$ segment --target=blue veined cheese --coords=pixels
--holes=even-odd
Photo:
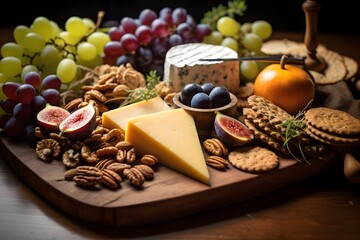
[[[172,84],[175,92],[181,91],[184,86],[189,83],[195,83],[202,84],[206,82],[210,82],[217,86],[225,86],[233,93],[237,93],[240,85],[239,62],[235,61],[200,61],[200,59],[211,58],[237,58],[238,56],[237,52],[227,47],[201,43],[191,43],[174,46],[169,50],[166,55],[164,67],[164,80],[169,80]]]

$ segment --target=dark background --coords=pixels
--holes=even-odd
[[[71,16],[87,17],[96,20],[97,12],[101,10],[105,11],[105,20],[113,19],[118,20],[125,16],[133,17],[137,17],[142,9],[147,8],[153,9],[157,12],[164,6],[175,8],[176,7],[184,7],[198,22],[202,18],[204,13],[220,3],[227,5],[227,1],[221,0],[169,0],[165,1],[153,0],[74,0],[50,1],[26,1],[21,3],[13,0],[7,2],[8,7],[1,6],[2,10],[0,16],[0,27],[14,27],[21,24],[29,26],[37,16],[44,16],[56,22],[60,27],[64,27],[65,20]],[[240,23],[262,19],[269,21],[272,24],[274,31],[290,31],[305,32],[305,16],[302,7],[303,0],[246,0],[247,9],[244,16],[239,18]],[[318,33],[334,33],[356,35],[360,35],[360,28],[359,9],[354,6],[357,1],[349,0],[335,1],[317,0],[321,5],[318,20]]]

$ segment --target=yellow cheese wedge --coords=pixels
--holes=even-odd
[[[168,167],[178,171],[203,183],[210,185],[209,175],[199,138],[196,129],[193,117],[183,109],[179,108],[174,110],[161,112],[142,116],[130,119],[128,122],[127,130],[125,134],[125,141],[131,142],[135,147],[136,153],[142,155],[147,154],[151,154],[157,157],[160,163]]]
[[[102,115],[102,122],[103,126],[110,129],[117,128],[125,132],[127,125],[129,119],[135,117],[157,112],[171,110],[170,106],[160,97],[156,97],[149,100],[145,100],[122,107],[105,112]]]

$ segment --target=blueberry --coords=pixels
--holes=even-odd
[[[202,92],[201,92],[194,95],[191,101],[191,107],[196,108],[208,109],[212,107],[212,102],[208,95],[206,93]]]
[[[201,85],[201,87],[206,94],[210,94],[211,90],[215,87],[213,83],[205,83]]]
[[[212,91],[210,92],[209,97],[211,99],[213,108],[216,108],[224,106],[229,103],[230,103],[231,99],[230,98],[230,94],[227,88],[222,86],[216,86],[218,87],[214,87]]]
[[[200,92],[203,92],[203,90],[199,84],[193,83],[189,83],[188,85],[187,83],[180,93],[180,101],[185,105],[190,106],[192,97],[196,94]]]

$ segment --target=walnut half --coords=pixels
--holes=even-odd
[[[43,160],[44,161],[50,161],[51,159],[59,157],[61,153],[61,149],[60,145],[56,140],[52,139],[44,139],[40,141],[39,141],[36,146],[36,153],[39,159]]]

